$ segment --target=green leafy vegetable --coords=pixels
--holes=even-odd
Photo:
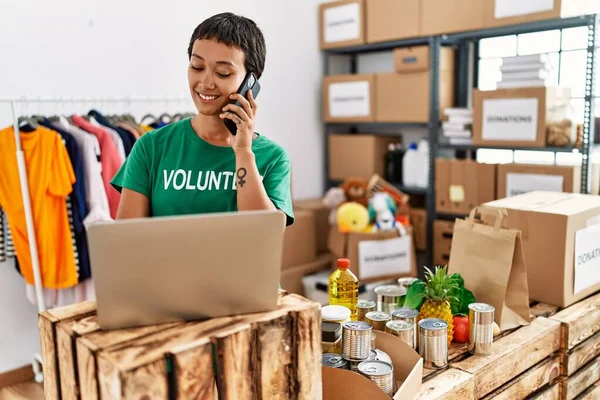
[[[426,293],[426,287],[425,282],[420,280],[416,280],[408,287],[403,306],[414,309],[419,310],[422,305],[424,301],[424,297]]]
[[[466,289],[464,285],[464,279],[459,275],[461,274],[453,273],[449,279],[458,286],[450,291],[451,301],[451,307],[453,315],[462,314],[467,316],[469,312],[468,305],[475,302],[475,298],[473,294],[470,290]]]

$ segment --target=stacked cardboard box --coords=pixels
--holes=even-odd
[[[472,160],[444,159],[439,157],[436,161],[436,208],[439,213],[468,214],[472,209],[485,202],[494,200],[496,195],[496,165],[479,163]]]

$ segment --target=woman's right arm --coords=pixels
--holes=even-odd
[[[118,220],[122,219],[141,218],[149,217],[149,199],[144,195],[135,191],[123,187],[121,194],[119,206],[116,219]]]

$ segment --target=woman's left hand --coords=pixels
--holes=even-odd
[[[238,101],[243,107],[240,107],[233,104],[229,104],[223,108],[223,113],[219,115],[221,119],[227,118],[233,121],[237,127],[237,134],[232,137],[232,146],[234,153],[249,151],[251,150],[254,133],[255,121],[257,110],[257,105],[252,95],[252,91],[248,91],[248,100],[239,94],[231,94],[230,99]]]

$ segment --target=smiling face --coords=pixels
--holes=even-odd
[[[188,79],[190,91],[192,98],[199,113],[205,115],[218,115],[222,112],[222,108],[230,101],[229,95],[236,93],[246,74],[246,70],[244,65],[245,57],[242,50],[234,46],[230,47],[211,39],[204,39],[194,41],[188,69]]]

